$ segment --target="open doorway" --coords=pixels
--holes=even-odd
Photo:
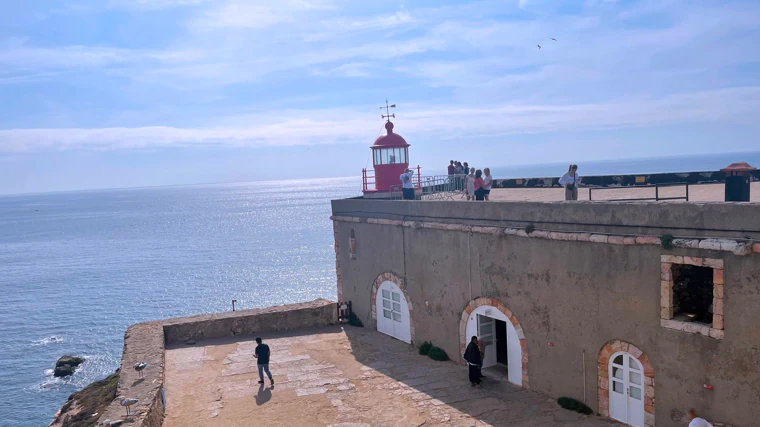
[[[508,367],[507,340],[507,326],[505,321],[495,319],[495,331],[497,339],[496,344],[496,358],[497,364],[503,365],[504,367]]]
[[[527,378],[523,360],[527,360],[525,352],[524,337],[522,329],[516,319],[502,306],[497,307],[489,304],[494,300],[479,298],[474,301],[480,303],[473,309],[465,308],[461,321],[462,331],[460,344],[463,353],[471,337],[476,336],[482,341],[483,367],[486,377],[491,372],[500,376],[506,375],[508,381],[519,386],[525,386]]]

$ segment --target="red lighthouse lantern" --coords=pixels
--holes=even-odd
[[[388,119],[385,126],[386,134],[377,138],[371,147],[374,171],[374,177],[368,174],[367,170],[363,169],[363,190],[365,197],[388,197],[392,191],[400,191],[401,185],[400,176],[409,166],[408,144],[402,136],[393,132],[394,125],[389,119],[396,115],[383,115],[382,117]],[[419,188],[419,167],[417,167],[417,181],[414,186]],[[385,105],[386,110],[396,105]]]

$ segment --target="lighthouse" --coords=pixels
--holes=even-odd
[[[389,118],[395,118],[395,114],[389,114],[389,109],[394,108],[396,104],[388,105],[386,100],[386,106],[380,108],[386,109],[386,114],[381,116],[386,121],[385,126],[386,134],[378,137],[370,148],[373,160],[374,176],[367,169],[363,169],[363,192],[365,198],[390,198],[400,193],[401,187],[400,175],[409,167],[409,161],[408,144],[402,136],[394,132],[394,125]],[[420,169],[418,165],[415,172],[414,188],[419,190],[420,176]]]

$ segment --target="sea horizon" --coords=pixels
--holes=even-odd
[[[532,163],[496,166],[489,166],[495,179],[534,178],[560,177],[571,162],[580,166],[579,174],[583,176],[614,175],[701,172],[716,171],[735,162],[746,162],[760,169],[760,151],[742,151],[740,152],[691,154],[594,160],[575,160],[566,162]],[[286,180],[236,180],[226,181],[133,186],[101,187],[46,191],[0,193],[0,197],[23,195],[38,195],[119,190],[131,190],[161,188],[205,186],[235,184],[259,184],[323,180],[338,179],[361,179],[361,170],[355,175],[323,177],[305,177]],[[439,175],[447,175],[446,164],[442,167],[422,167],[422,176]],[[676,160],[692,160],[689,167],[684,166],[674,167],[667,161]],[[459,161],[467,161],[466,158],[458,158]],[[725,163],[730,158],[736,160]],[[482,170],[479,164],[474,166]],[[433,171],[432,175],[424,171]],[[410,167],[417,167],[411,162]]]

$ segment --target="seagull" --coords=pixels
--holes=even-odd
[[[541,50],[541,46],[539,45],[537,45],[539,50],[540,48]]]
[[[147,367],[147,363],[145,362],[139,362],[134,365],[134,369],[138,372],[138,375],[140,379],[144,378],[143,373],[142,371]]]
[[[550,38],[552,39],[551,40],[556,41],[558,40],[554,38]]]
[[[126,407],[127,415],[128,416],[131,414],[130,409],[130,405],[136,404],[138,401],[138,399],[131,398],[127,398],[124,396],[119,396],[118,399],[121,405],[122,406]]]

